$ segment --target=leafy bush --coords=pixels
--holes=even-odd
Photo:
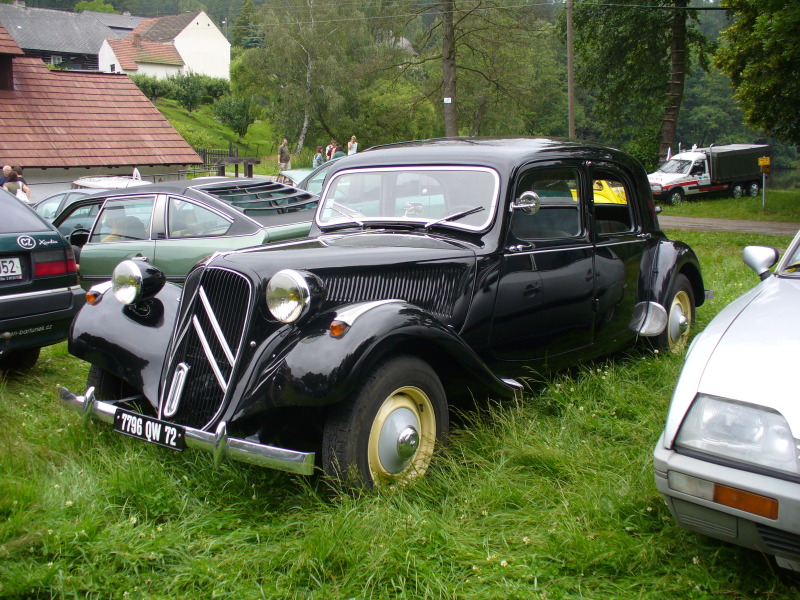
[[[237,134],[239,142],[245,134],[246,135],[248,128],[255,120],[257,116],[257,107],[253,105],[251,97],[247,96],[226,95],[219,99],[212,107],[216,120],[233,130]]]

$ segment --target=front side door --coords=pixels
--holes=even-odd
[[[157,196],[144,194],[136,196],[116,197],[107,198],[97,217],[88,242],[81,251],[80,270],[82,284],[89,285],[110,279],[114,267],[124,260],[132,258],[152,259],[154,255],[154,245],[150,233],[152,216]]]
[[[594,285],[593,245],[588,228],[585,171],[578,162],[562,162],[529,168],[521,173],[513,190],[514,198],[518,198],[526,191],[535,192],[542,202],[535,215],[516,210],[510,213],[510,229],[505,249],[490,339],[493,355],[502,360],[524,360],[547,359],[591,344],[593,340],[595,316],[593,311]]]

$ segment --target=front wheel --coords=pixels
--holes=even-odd
[[[683,202],[684,194],[683,190],[680,188],[676,188],[670,192],[669,197],[669,204],[672,206],[678,206]]]
[[[95,387],[95,397],[99,400],[117,400],[129,397],[133,395],[133,390],[123,380],[108,372],[103,370],[98,365],[91,365],[87,377],[87,386]]]
[[[383,362],[371,372],[358,392],[334,408],[326,422],[323,433],[322,466],[327,476],[367,486],[407,482],[424,474],[430,464],[437,442],[443,438],[449,426],[449,420],[445,392],[437,375],[428,364],[414,357],[402,356]]]
[[[669,301],[667,305],[667,323],[665,331],[657,338],[657,346],[661,349],[678,353],[687,345],[695,319],[695,303],[694,292],[688,278],[682,274],[678,274],[675,279],[668,297]]]

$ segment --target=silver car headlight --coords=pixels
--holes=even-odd
[[[266,298],[268,307],[272,315],[279,321],[286,323],[291,323],[296,321],[309,311],[313,298],[317,295],[318,285],[315,278],[309,274],[289,269],[278,271],[270,280],[266,289]]]
[[[678,433],[675,445],[725,458],[795,475],[799,474],[800,440],[794,439],[786,419],[779,413],[759,406],[749,405],[698,393]]]
[[[117,265],[112,272],[111,287],[116,298],[122,303],[128,305],[152,298],[162,289],[166,281],[166,277],[162,271],[146,262],[137,260],[125,260]]]

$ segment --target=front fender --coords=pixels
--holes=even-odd
[[[153,406],[157,406],[160,377],[164,360],[177,316],[181,287],[168,282],[156,297],[132,307],[119,302],[109,290],[95,304],[85,304],[73,321],[68,347],[70,353],[115,375],[137,390],[142,392]]]
[[[497,378],[467,344],[453,331],[432,315],[415,306],[399,300],[359,304],[321,315],[285,338],[283,347],[274,350],[275,360],[262,362],[259,370],[251,374],[247,393],[240,404],[240,414],[276,406],[321,406],[336,403],[355,393],[366,377],[376,365],[389,355],[412,354],[429,362],[439,375],[446,390],[467,387],[500,396],[513,396],[514,387]],[[343,335],[332,336],[329,324],[349,308],[363,308]]]

